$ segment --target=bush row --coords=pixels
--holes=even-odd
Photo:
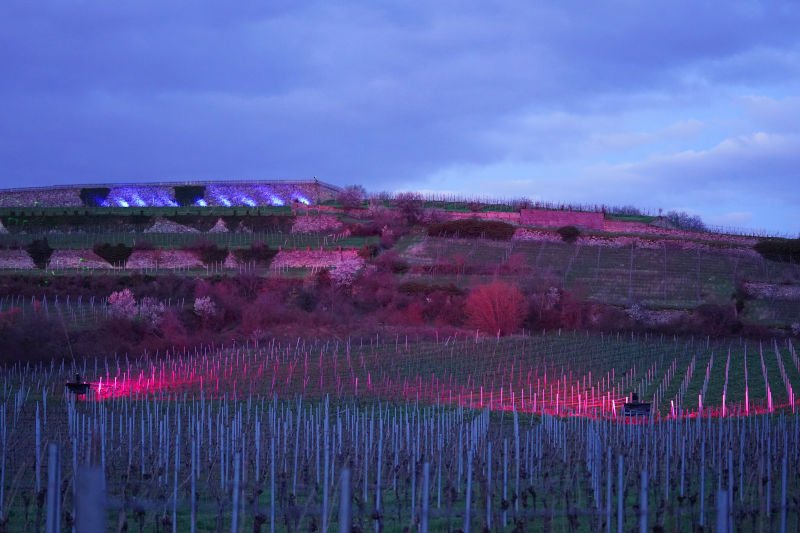
[[[516,228],[512,225],[501,221],[472,219],[464,219],[430,224],[428,227],[428,235],[436,237],[479,238],[504,241],[511,240]]]
[[[775,238],[761,239],[754,247],[759,254],[766,259],[774,261],[791,262],[795,263],[800,262],[800,238],[795,239]]]
[[[154,224],[158,216],[132,213],[128,215],[65,214],[49,216],[8,215],[0,217],[2,223],[12,234],[23,230],[29,233],[56,230],[64,232],[82,230],[98,232],[103,231],[134,231],[141,232]],[[211,216],[199,214],[186,214],[182,215],[165,215],[166,219],[204,232],[210,230],[220,217],[230,231],[242,228],[255,232],[288,232],[291,228],[295,217],[290,215],[255,215]]]

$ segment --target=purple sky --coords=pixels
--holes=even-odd
[[[141,0],[128,2],[3,0],[0,4],[0,187],[82,182],[233,178],[294,179],[314,176],[339,185],[362,183],[368,190],[421,190],[586,203],[632,204],[651,209],[681,209],[701,215],[709,224],[762,228],[794,235],[800,231],[800,6],[796,2],[562,1],[309,2],[281,0],[232,2]]]

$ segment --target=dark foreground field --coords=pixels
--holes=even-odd
[[[670,531],[710,529],[720,517],[730,520],[733,530],[776,531],[797,529],[800,493],[800,419],[793,409],[800,375],[796,350],[790,342],[755,344],[651,337],[553,334],[494,340],[449,338],[427,343],[407,342],[404,338],[278,342],[217,347],[137,359],[111,358],[72,365],[17,366],[4,371],[2,420],[2,524],[6,531],[42,531],[50,514],[67,530],[79,507],[78,526],[95,512],[107,530],[150,531],[338,531],[345,510],[355,530],[582,531],[633,530],[641,524]],[[654,404],[652,417],[633,420],[622,417],[622,404],[633,391]],[[77,399],[63,391],[76,371],[93,384],[87,397]],[[58,470],[48,455],[52,449],[59,454]]]

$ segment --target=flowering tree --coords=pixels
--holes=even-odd
[[[423,198],[419,193],[406,192],[398,194],[395,198],[394,203],[407,223],[412,225],[419,222],[422,214]]]
[[[204,296],[202,297],[196,297],[194,304],[194,312],[199,316],[205,320],[207,320],[217,315],[217,308],[210,296]]]
[[[131,290],[126,288],[122,290],[111,293],[108,299],[109,311],[111,316],[117,318],[132,319],[136,318],[138,311],[135,298]]]
[[[477,287],[470,292],[465,303],[465,313],[467,317],[467,323],[471,326],[487,333],[504,335],[512,333],[520,327],[525,316],[525,299],[518,287],[503,281],[495,281],[486,285]]]
[[[332,282],[338,286],[351,286],[356,278],[363,265],[363,262],[359,260],[348,260],[337,263],[336,268],[330,271],[329,275]]]
[[[150,297],[146,297],[139,303],[139,317],[149,326],[156,329],[162,322],[165,309],[164,303],[159,301],[155,298]]]

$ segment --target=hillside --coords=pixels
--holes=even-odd
[[[149,335],[153,345],[234,335],[252,336],[312,327],[331,332],[386,330],[475,329],[494,334],[471,317],[468,300],[474,289],[498,280],[519,291],[521,302],[509,331],[559,328],[616,331],[638,330],[697,335],[797,335],[800,324],[800,267],[794,256],[764,251],[761,237],[679,229],[662,217],[610,214],[600,210],[555,209],[521,203],[494,204],[429,200],[410,194],[367,201],[334,199],[315,205],[212,207],[71,208],[15,207],[0,211],[0,311],[6,314],[38,306],[81,302],[81,309],[66,309],[82,335],[107,319],[107,297],[127,287],[137,302],[146,296],[165,303],[180,335],[152,327],[131,333],[131,349]],[[219,313],[204,320],[194,307],[197,299],[208,295]],[[83,307],[88,298],[93,302],[88,323]]]

